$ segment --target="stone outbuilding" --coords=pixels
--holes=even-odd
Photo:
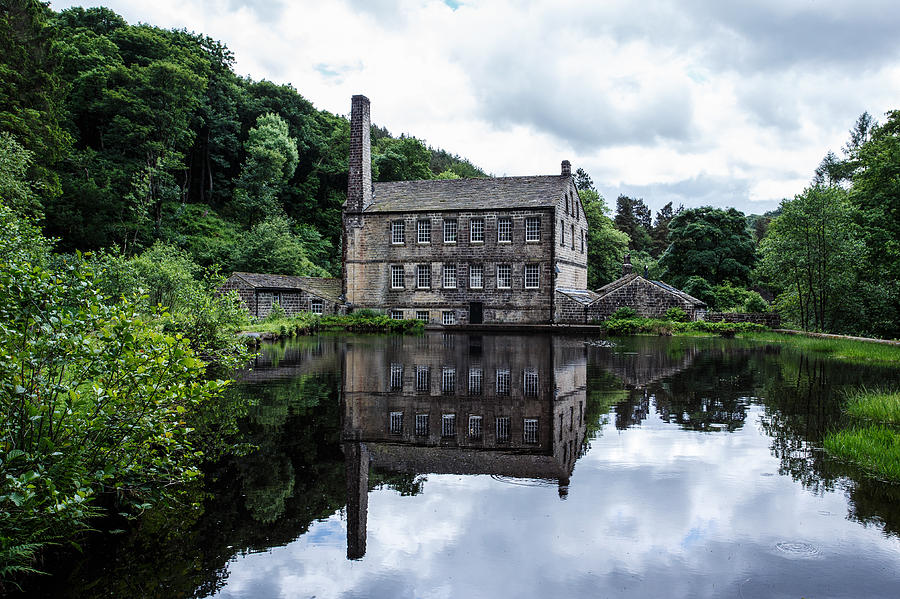
[[[304,312],[310,312],[316,314],[333,314],[341,311],[341,280],[333,278],[305,277],[239,272],[234,272],[220,289],[223,293],[235,289],[252,317],[264,318],[271,312],[273,304],[279,304],[288,316]]]
[[[633,272],[630,256],[626,255],[623,267],[623,276],[595,291],[588,291],[576,289],[557,289],[555,302],[556,322],[566,324],[592,324],[601,322],[607,319],[619,309],[625,307],[632,308],[640,317],[655,318],[664,316],[668,309],[677,307],[683,310],[690,320],[704,320],[706,313],[706,303],[661,281],[655,281]]]

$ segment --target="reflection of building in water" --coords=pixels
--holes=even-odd
[[[345,355],[342,432],[347,460],[348,488],[348,558],[359,558],[365,553],[368,465],[389,471],[412,474],[480,474],[557,480],[561,498],[566,495],[569,478],[585,438],[586,354],[582,340],[539,336],[470,336],[447,333],[391,338],[389,346],[370,347],[365,340],[348,343]]]

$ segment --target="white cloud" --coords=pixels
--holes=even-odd
[[[757,211],[774,208],[780,198],[798,193],[828,149],[838,150],[855,118],[866,109],[878,118],[893,107],[900,92],[898,13],[891,2],[819,3],[771,1],[737,5],[719,2],[654,0],[637,5],[624,1],[583,4],[572,0],[497,0],[477,3],[424,0],[257,2],[249,0],[110,0],[107,4],[132,22],[141,21],[164,27],[187,27],[223,41],[235,52],[237,72],[293,85],[319,108],[345,115],[353,93],[370,96],[374,121],[392,131],[410,133],[470,159],[490,173],[512,175],[554,173],[564,157],[588,171],[607,198],[640,190],[653,208],[680,196],[665,191],[690,188],[693,195],[677,199],[688,205],[710,203]],[[69,2],[53,2],[57,10]]]

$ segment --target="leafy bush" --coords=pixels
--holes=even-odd
[[[679,307],[673,307],[666,310],[665,314],[665,318],[672,321],[679,322],[685,322],[688,320],[688,316],[686,312]]]
[[[633,308],[629,307],[621,307],[616,310],[610,318],[619,320],[624,319],[629,319],[637,317],[637,312]]]
[[[127,297],[112,303],[81,255],[55,261],[49,244],[34,225],[13,216],[8,207],[0,207],[0,331],[0,466],[0,560],[22,560],[34,553],[35,546],[65,537],[87,526],[87,520],[99,512],[92,500],[100,494],[110,493],[117,498],[119,512],[139,511],[174,494],[179,485],[196,478],[203,455],[196,443],[192,418],[218,395],[225,382],[206,380],[204,363],[196,357],[187,338],[180,334],[168,335],[143,314],[141,302]],[[0,563],[1,572],[14,572],[28,564]],[[165,320],[166,312],[149,314]]]
[[[762,297],[758,292],[750,291],[748,296],[745,300],[743,307],[744,311],[750,313],[758,313],[770,311],[770,305]]]
[[[273,303],[270,310],[269,314],[263,319],[263,322],[273,322],[284,319],[286,315],[284,308],[278,303]]]

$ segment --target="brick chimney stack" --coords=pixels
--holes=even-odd
[[[571,176],[571,164],[569,160],[563,160],[561,164],[561,176]]]
[[[371,152],[370,133],[370,102],[368,98],[362,95],[354,95],[352,99],[350,133],[348,193],[344,209],[348,212],[362,212],[364,208],[372,202]]]

